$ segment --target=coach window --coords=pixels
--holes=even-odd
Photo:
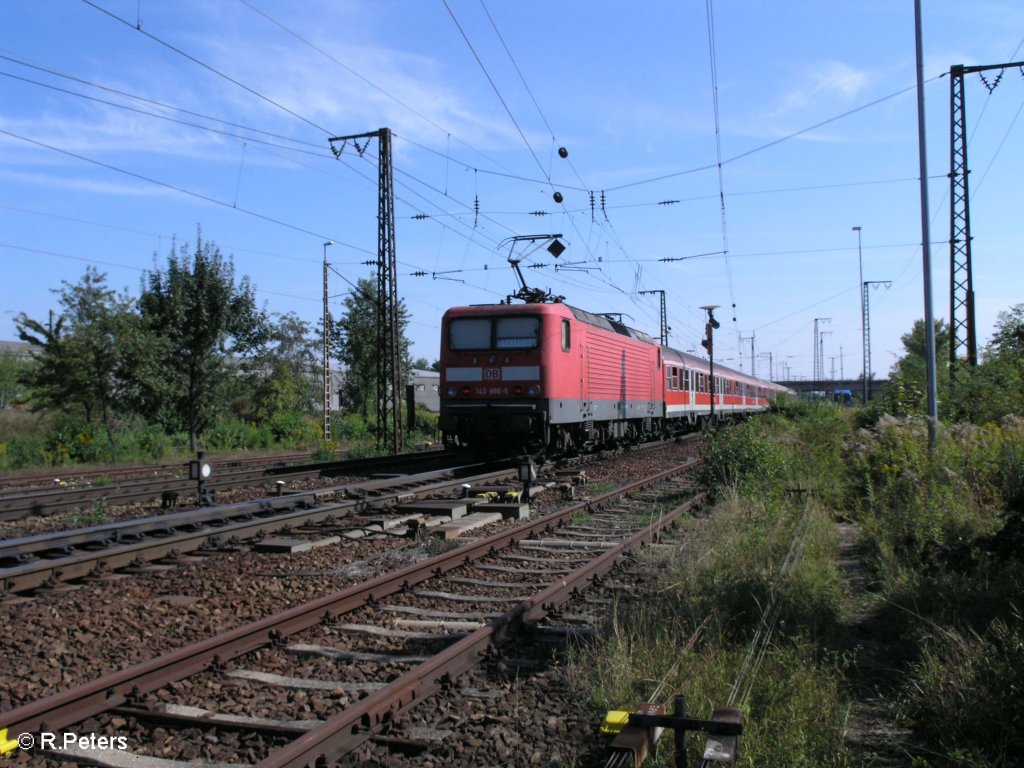
[[[571,327],[568,319],[562,319],[561,324],[561,345],[563,353],[571,350]]]
[[[496,319],[495,338],[495,349],[532,349],[538,346],[540,322],[540,318],[535,316],[525,316],[523,317],[501,317]]]

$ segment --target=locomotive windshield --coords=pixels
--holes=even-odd
[[[537,347],[539,334],[539,318],[531,316],[529,317],[504,317],[496,319],[495,348],[500,349],[531,349]]]
[[[454,350],[475,350],[486,349],[490,347],[491,329],[491,320],[487,318],[460,318],[451,320],[449,327],[449,347]]]
[[[448,338],[449,348],[453,350],[480,350],[495,349],[506,350],[517,349],[521,350],[537,348],[539,340],[540,318],[533,316],[491,318],[456,318],[450,321],[448,329]]]

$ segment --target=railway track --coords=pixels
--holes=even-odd
[[[0,521],[21,519],[89,509],[97,503],[110,507],[117,505],[163,503],[163,499],[198,499],[197,480],[189,479],[188,464],[183,464],[170,471],[170,467],[164,467],[145,477],[134,476],[115,484],[95,478],[79,483],[56,485],[51,482],[49,487],[4,487],[0,492]],[[390,457],[282,464],[278,461],[263,459],[242,464],[235,462],[217,466],[214,472],[204,483],[206,490],[216,493],[247,487],[280,483],[289,484],[308,480],[374,472],[406,472],[417,466],[451,463],[454,458],[441,451],[427,451]]]
[[[514,466],[482,472],[478,464],[364,481],[246,502],[185,510],[164,515],[0,541],[0,595],[12,595],[88,577],[102,577],[122,568],[139,568],[165,558],[178,558],[195,552],[212,553],[243,541],[282,532],[316,541],[328,535],[365,526],[367,521],[340,522],[362,512],[379,512],[429,495],[451,494],[464,486],[504,482],[516,476]]]
[[[414,564],[5,713],[0,720],[12,736],[24,732],[39,744],[43,733],[93,731],[93,743],[84,757],[98,764],[127,764],[131,753],[216,763],[229,756],[264,768],[321,764],[346,759],[371,740],[390,749],[432,740],[436,735],[398,730],[405,715],[435,693],[448,691],[482,662],[493,663],[496,649],[541,634],[544,618],[607,575],[630,549],[647,544],[699,501],[684,478],[694,461],[572,504],[545,517],[516,525]],[[94,748],[97,737],[112,742],[111,749]],[[566,632],[563,615],[551,635]],[[43,759],[55,754],[43,748],[34,753]],[[81,744],[60,753],[68,758]]]
[[[26,489],[30,488],[47,489],[63,482],[67,487],[108,484],[154,477],[172,477],[181,476],[185,462],[128,465],[115,465],[104,467],[85,467],[69,466],[49,469],[45,472],[19,473],[0,473],[0,486],[6,490],[17,488]],[[312,451],[303,452],[277,453],[262,456],[244,455],[230,455],[211,457],[220,468],[258,468],[290,465],[300,463],[311,463]]]

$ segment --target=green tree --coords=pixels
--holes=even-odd
[[[367,279],[359,280],[355,288],[344,300],[344,314],[333,324],[332,337],[335,341],[335,356],[346,369],[345,379],[341,394],[344,407],[367,417],[371,411],[375,412],[377,393],[377,292],[375,283]],[[399,330],[400,380],[405,381],[407,373],[411,366],[406,330],[409,318],[404,302],[399,302],[398,312]]]
[[[998,315],[994,333],[989,346],[990,354],[994,356],[1004,356],[1012,358],[1014,362],[1024,364],[1024,304],[1017,304]]]
[[[63,310],[55,320],[45,325],[22,314],[16,320],[19,338],[35,347],[37,363],[28,373],[25,380],[30,387],[33,410],[55,410],[67,413],[79,412],[89,424],[101,423],[113,445],[113,423],[122,405],[124,365],[121,341],[133,321],[133,305],[129,298],[118,295],[106,286],[106,276],[89,266],[81,281],[74,285],[64,280],[62,288],[53,290],[60,295],[59,302]]]
[[[258,362],[258,369],[254,374],[253,401],[254,416],[263,423],[269,423],[276,436],[281,437],[283,432],[293,433],[302,425],[304,416],[319,408],[321,393],[321,367],[318,361],[319,342],[312,338],[310,325],[291,312],[278,317],[270,326],[267,347]]]
[[[133,338],[132,355],[138,374],[137,398],[142,412],[171,429],[182,429],[188,432],[192,450],[196,450],[200,436],[226,408],[239,373],[245,369],[246,356],[259,350],[268,336],[268,320],[265,312],[257,307],[253,288],[246,277],[236,285],[233,261],[222,256],[218,247],[199,236],[193,253],[184,244],[177,254],[172,250],[165,269],[144,273],[138,305],[141,317],[141,332]]]
[[[440,364],[439,360],[436,360],[431,364],[426,357],[420,357],[411,362],[411,368],[417,370],[433,371],[438,372],[440,369]]]
[[[890,381],[885,390],[884,398],[890,411],[895,415],[918,415],[927,413],[927,375],[925,322],[917,319],[911,331],[900,338],[906,353],[893,366],[890,376]],[[940,409],[949,408],[945,396],[948,385],[948,362],[949,334],[947,325],[941,320],[935,320],[935,340],[937,364],[937,386]]]
[[[25,383],[33,368],[34,364],[32,359],[15,353],[5,349],[0,355],[0,410],[9,408],[25,400],[28,394],[28,388]]]
[[[980,424],[997,421],[1009,414],[1024,415],[1024,304],[1018,304],[999,314],[991,342],[982,352],[981,361],[973,370],[965,367],[958,370],[954,394],[955,414],[958,418]]]

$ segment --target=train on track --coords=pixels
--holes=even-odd
[[[533,454],[547,452],[572,454],[610,445],[632,444],[682,433],[768,409],[777,396],[792,393],[788,388],[715,364],[713,406],[710,361],[657,343],[650,335],[610,319],[557,301],[519,304],[508,303],[450,308],[442,317],[440,425],[447,447],[470,447],[489,454],[504,451]]]

